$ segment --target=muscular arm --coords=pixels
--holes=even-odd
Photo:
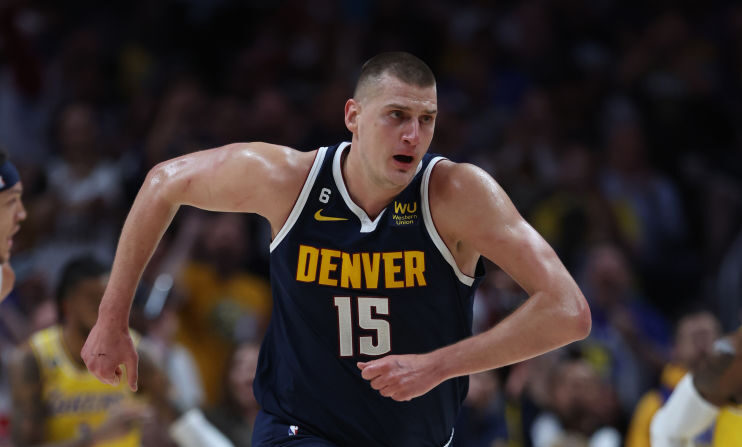
[[[489,175],[471,165],[440,162],[431,174],[430,195],[431,211],[436,227],[463,273],[472,274],[480,254],[495,262],[527,291],[531,297],[512,314],[488,331],[423,355],[409,356],[391,356],[358,365],[364,378],[383,395],[398,400],[407,400],[423,394],[447,379],[492,369],[528,359],[587,336],[591,327],[590,311],[580,290],[552,249],[519,214],[505,193]]]
[[[522,218],[500,186],[485,172],[471,165],[443,162],[434,170],[431,182],[431,212],[442,237],[461,267],[472,272],[480,253],[506,271],[531,297],[512,314],[488,331],[434,352],[443,368],[442,375],[445,379],[499,367],[528,359],[585,337],[590,333],[590,312],[582,293],[553,250],[535,230]]]
[[[213,211],[248,212],[260,214],[268,220],[275,232],[286,219],[311,166],[314,154],[262,143],[228,145],[221,148],[193,153],[159,164],[150,171],[134,202],[124,225],[117,249],[109,282],[100,306],[98,320],[83,348],[82,357],[90,371],[105,383],[116,384],[122,375],[121,363],[127,367],[130,388],[136,389],[137,371],[137,356],[128,333],[128,317],[135,289],[144,269],[159,241],[180,206],[184,204]]]
[[[150,171],[136,198],[124,225],[118,246],[108,287],[101,305],[102,316],[117,319],[116,323],[123,328],[128,322],[128,313],[136,286],[143,270],[167,227],[181,205],[188,205],[207,210],[216,211],[257,213],[268,219],[273,228],[279,227],[286,218],[303,182],[311,164],[312,156],[286,148],[262,143],[236,144],[190,154],[159,164]]]

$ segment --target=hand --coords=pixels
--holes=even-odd
[[[438,375],[436,364],[428,355],[391,355],[368,362],[358,362],[357,366],[362,372],[362,377],[370,381],[372,388],[378,390],[382,396],[389,397],[397,401],[408,401],[426,393],[439,384],[443,380]]]
[[[102,382],[117,387],[123,374],[122,363],[126,369],[129,387],[133,391],[137,391],[138,367],[138,357],[133,342],[126,326],[122,328],[112,327],[99,317],[95,325],[88,336],[81,352],[81,356],[89,371]]]

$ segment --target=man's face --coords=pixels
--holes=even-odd
[[[414,176],[418,164],[428,149],[433,137],[437,110],[437,95],[435,86],[421,87],[407,84],[395,77],[385,74],[376,82],[364,89],[358,98],[350,99],[346,104],[346,125],[354,135],[352,150],[358,152],[373,181],[383,187],[394,188],[406,186]]]
[[[11,188],[7,190],[0,192],[0,263],[6,263],[10,258],[10,253],[13,242],[12,237],[20,228],[20,224],[26,217],[26,211],[22,203],[21,197],[22,191],[22,184],[19,182]]]

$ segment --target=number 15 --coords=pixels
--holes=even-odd
[[[372,317],[372,307],[376,314],[389,315],[389,299],[381,297],[357,297],[358,325],[361,329],[376,331],[376,344],[373,344],[373,336],[359,336],[359,352],[364,355],[371,356],[377,356],[385,354],[391,351],[391,334],[389,322],[383,319]],[[338,313],[339,345],[341,357],[350,357],[354,355],[353,326],[352,322],[351,297],[345,296],[336,296],[333,301]]]

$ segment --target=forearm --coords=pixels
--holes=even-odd
[[[148,177],[136,198],[124,225],[119,241],[106,293],[101,303],[99,316],[109,318],[111,322],[128,326],[129,312],[136,288],[145,267],[165,231],[171,222],[179,207],[177,203],[171,200],[166,193],[168,186],[163,184],[163,178],[154,171]]]
[[[440,366],[443,380],[496,368],[519,362],[539,355],[583,338],[589,333],[590,315],[586,305],[581,297],[566,303],[554,303],[554,296],[539,292],[532,296],[514,312],[498,324],[482,333],[430,353],[435,364]]]

